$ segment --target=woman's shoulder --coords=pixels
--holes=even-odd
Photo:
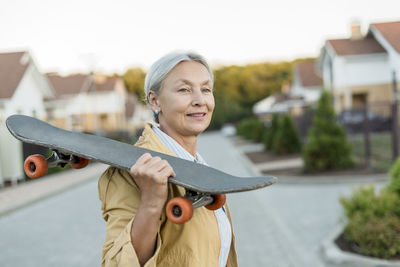
[[[152,128],[154,126],[150,123],[147,123],[141,135],[135,145],[136,146],[150,150],[173,156],[175,156],[174,153],[169,150],[158,137]]]
[[[128,171],[120,169],[113,167],[108,167],[103,173],[100,177],[98,183],[98,191],[100,200],[104,202],[107,200],[107,195],[120,196],[124,198],[125,195],[131,195],[139,192],[139,188],[134,181],[133,177],[130,175]]]

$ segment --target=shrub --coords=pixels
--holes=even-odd
[[[350,219],[348,224],[345,229],[344,238],[349,241],[354,242],[359,248],[359,253],[370,256],[387,259],[388,258],[400,255],[400,218],[392,215],[388,215],[382,218],[374,217],[370,218],[368,221],[364,221],[361,215],[356,215]]]
[[[393,166],[390,171],[391,180],[388,188],[393,191],[397,193],[400,197],[400,159],[399,157]]]
[[[345,215],[349,218],[351,218],[357,215],[362,215],[365,221],[372,217],[381,217],[393,214],[400,217],[400,199],[398,195],[393,192],[389,190],[382,190],[378,196],[375,192],[375,186],[370,186],[368,187],[363,187],[358,190],[353,192],[352,196],[348,198],[341,198],[340,201],[345,211]]]
[[[277,131],[274,138],[273,145],[273,151],[278,154],[286,154],[299,152],[301,149],[301,142],[297,130],[294,125],[289,115],[284,115],[279,122]]]
[[[257,119],[253,118],[247,118],[249,119],[244,119],[239,122],[237,126],[237,134],[247,139],[252,140],[256,142],[261,142],[262,140],[264,129],[262,122]]]
[[[322,94],[317,106],[313,120],[313,124],[308,134],[308,141],[303,150],[303,158],[305,171],[321,171],[333,169],[341,169],[354,166],[354,163],[351,157],[351,148],[348,144],[345,131],[341,126],[337,124],[337,118],[332,106],[330,94],[325,90]]]
[[[279,127],[279,117],[277,114],[273,114],[272,117],[271,122],[263,139],[264,146],[266,150],[272,150],[273,148],[274,139]]]
[[[359,249],[359,253],[369,256],[384,258],[388,258],[400,255],[400,197],[393,191],[385,189],[381,191],[379,195],[376,194],[374,186],[361,188],[353,193],[351,197],[347,198],[341,198],[341,202],[348,220],[348,222],[344,230],[344,236],[347,241],[351,243],[356,244]]]

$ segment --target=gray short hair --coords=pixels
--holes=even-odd
[[[180,62],[194,61],[199,63],[205,66],[208,71],[210,75],[211,81],[213,84],[214,80],[213,73],[204,57],[194,52],[174,52],[166,55],[162,57],[154,63],[150,68],[146,76],[145,81],[144,88],[146,100],[148,103],[148,94],[150,90],[158,94],[161,87],[163,81],[173,68],[177,66]]]

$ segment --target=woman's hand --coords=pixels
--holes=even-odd
[[[141,191],[141,205],[147,209],[155,210],[161,212],[162,208],[163,208],[168,196],[168,178],[171,176],[176,176],[172,168],[166,160],[163,160],[159,157],[152,157],[149,153],[145,153],[137,160],[135,164],[131,167],[130,172]]]

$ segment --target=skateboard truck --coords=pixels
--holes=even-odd
[[[173,198],[167,203],[166,210],[166,214],[169,220],[174,223],[178,224],[182,224],[190,220],[193,215],[194,209],[204,206],[210,210],[216,210],[220,208],[225,204],[226,198],[226,194],[221,194],[213,195],[196,192],[191,190],[187,190],[184,197],[177,197]]]
[[[83,158],[73,155],[65,154],[60,152],[56,150],[52,150],[52,154],[46,159],[43,155],[37,154],[27,157],[24,163],[24,170],[28,177],[33,178],[38,178],[43,176],[47,173],[48,169],[54,167],[59,166],[63,167],[68,164],[75,169],[79,169],[84,167],[88,165],[89,161],[88,159]]]

